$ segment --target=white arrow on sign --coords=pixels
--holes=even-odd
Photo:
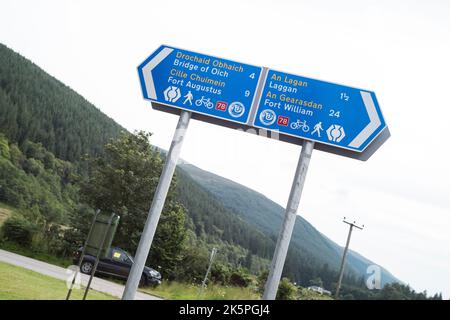
[[[361,95],[369,117],[370,122],[352,141],[349,145],[350,147],[359,148],[380,125],[381,121],[379,117],[374,103],[370,93],[364,91],[360,91]]]
[[[157,98],[156,92],[152,75],[152,70],[171,53],[174,49],[170,48],[165,48],[159,52],[156,56],[145,65],[142,69],[146,90],[149,99],[153,99],[156,100]]]

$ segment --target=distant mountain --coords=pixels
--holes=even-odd
[[[284,208],[261,194],[244,186],[230,180],[203,170],[187,163],[183,163],[179,167],[214,197],[220,201],[225,207],[230,209],[241,217],[245,221],[259,230],[275,239],[281,226],[284,213]],[[336,244],[321,233],[302,217],[298,215],[293,233],[291,246],[297,249],[297,254],[304,255],[313,256],[315,260],[321,264],[328,264],[330,268],[338,270],[343,248]],[[375,263],[350,250],[347,259],[347,271],[353,272],[360,276],[365,276],[367,267]],[[386,270],[382,268],[382,283],[399,282],[396,278]]]
[[[59,158],[73,162],[79,161],[84,154],[96,155],[102,152],[103,147],[108,140],[117,136],[123,128],[74,91],[20,55],[0,43],[0,133],[5,134],[9,141],[23,145],[28,140],[41,144],[49,151]],[[267,268],[272,256],[284,212],[282,207],[259,193],[232,181],[195,167],[182,161],[177,171],[177,185],[179,201],[186,207],[197,237],[211,243],[219,244],[226,248],[227,260],[249,268],[255,272]],[[296,223],[284,273],[299,283],[305,285],[313,278],[320,277],[328,287],[337,279],[337,270],[343,249],[323,235],[300,216]],[[357,283],[372,262],[352,251],[348,257],[347,280]],[[383,282],[397,281],[388,271],[383,270]]]

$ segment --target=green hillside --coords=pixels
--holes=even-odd
[[[74,91],[56,79],[46,73],[37,66],[0,43],[0,130],[10,141],[17,142],[20,146],[27,140],[42,144],[59,159],[71,161],[79,160],[82,155],[87,154],[96,155],[102,150],[103,146],[109,139],[118,135],[123,128]]]
[[[231,210],[244,220],[249,224],[275,239],[281,226],[284,213],[284,208],[257,192],[232,181],[198,168],[192,165],[184,163],[179,166],[184,171],[215,198],[219,200],[223,206]],[[313,257],[311,262],[320,266],[324,264],[328,264],[330,268],[338,270],[340,261],[342,254],[342,248],[317,231],[314,227],[303,218],[299,216],[296,221],[293,233],[290,251],[290,255],[297,254],[301,256],[305,256]],[[347,265],[347,272],[354,273],[359,277],[366,275],[367,266],[375,263],[354,252],[350,251],[348,256]],[[383,270],[382,283],[397,282],[398,280],[385,270]],[[297,273],[293,271],[297,278],[301,277],[301,271]],[[285,266],[289,269],[289,265]]]
[[[88,208],[82,203],[78,193],[83,177],[88,174],[82,160],[82,155],[101,156],[106,143],[118,136],[124,129],[75,92],[20,55],[0,44],[0,134],[4,135],[1,140],[0,169],[0,201],[20,209],[27,220],[37,220],[44,235],[51,232],[54,241],[58,242],[61,229],[53,230],[54,224],[63,225],[86,215],[92,208]],[[231,274],[245,268],[256,274],[266,269],[271,259],[283,213],[283,208],[257,192],[221,177],[184,163],[177,169],[177,201],[183,205],[188,217],[186,226],[190,233],[190,247],[184,261],[201,256],[200,271],[208,257],[208,251],[213,246],[218,247],[221,266]],[[297,222],[284,271],[285,275],[306,287],[312,279],[321,278],[325,287],[331,288],[337,277],[337,267],[342,249],[324,236],[305,220],[301,218]],[[371,262],[353,252],[348,259],[348,272],[344,281],[354,286],[361,286],[361,277],[365,272],[365,267]],[[58,253],[65,252],[66,244],[57,243]],[[387,272],[384,280],[393,281]],[[155,184],[158,178],[156,173],[151,182]],[[214,270],[218,275],[224,270]],[[16,222],[24,225],[24,220]]]

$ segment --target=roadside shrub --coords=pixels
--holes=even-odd
[[[287,278],[283,278],[280,282],[278,289],[276,300],[296,300],[297,298],[297,294],[298,290],[296,286],[290,282],[291,281]]]
[[[230,272],[229,267],[221,263],[217,262],[215,263],[214,263],[211,269],[211,272],[210,277],[211,281],[215,283],[219,283],[223,285],[225,285],[229,283],[230,276]]]
[[[4,223],[2,230],[3,239],[17,243],[23,246],[30,246],[32,242],[33,235],[36,230],[36,226],[21,217],[14,216],[7,219]]]
[[[257,289],[260,294],[263,294],[264,292],[266,281],[268,277],[269,273],[269,271],[267,270],[263,270],[259,275],[257,279]]]
[[[229,281],[231,285],[242,287],[247,287],[251,284],[252,280],[251,276],[243,269],[237,269],[231,273]]]

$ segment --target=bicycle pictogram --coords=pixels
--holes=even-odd
[[[201,98],[195,101],[195,105],[199,107],[203,105],[204,106],[209,109],[212,109],[214,105],[213,102],[210,101],[210,98],[205,98],[203,95]]]
[[[309,132],[310,128],[309,127],[306,123],[306,120],[302,121],[299,120],[301,119],[297,119],[297,121],[292,123],[291,123],[290,127],[295,130],[297,129],[301,130],[306,133]]]

